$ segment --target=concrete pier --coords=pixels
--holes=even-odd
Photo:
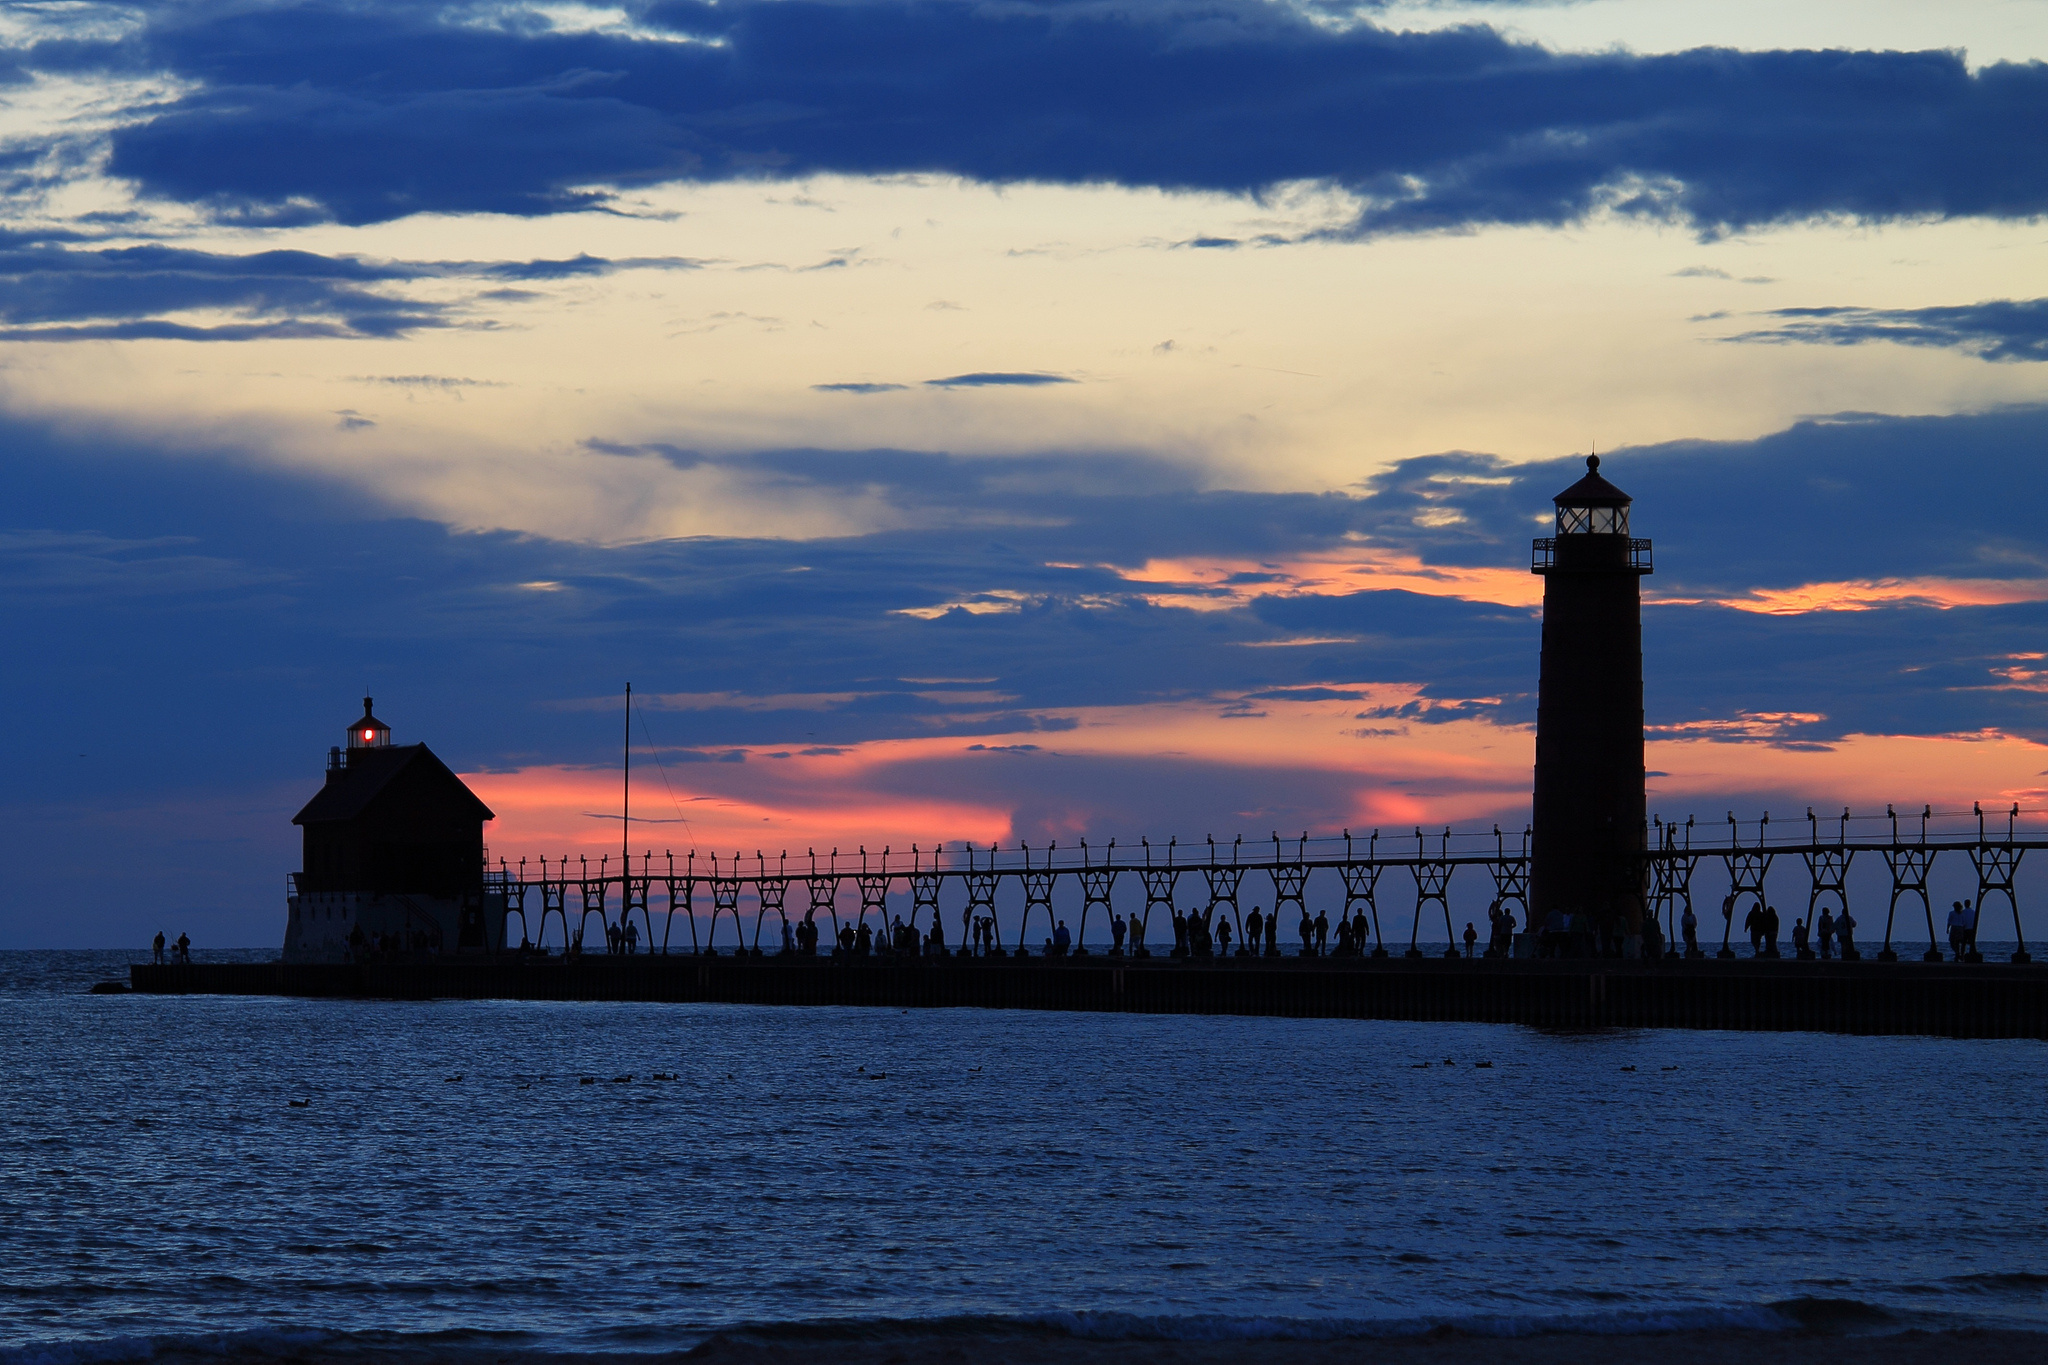
[[[697,955],[592,955],[576,959],[499,956],[358,964],[204,964],[131,967],[131,986],[138,993],[425,999],[681,1002],[800,1006],[952,1007],[1502,1023],[1549,1027],[1693,1028],[2048,1039],[2048,967],[2006,964],[1552,960],[1264,959],[974,958],[861,960]]]

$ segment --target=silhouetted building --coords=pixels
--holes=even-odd
[[[501,896],[485,897],[483,826],[494,814],[425,744],[393,746],[389,727],[373,715],[371,698],[364,698],[364,714],[348,728],[346,746],[329,750],[325,785],[293,819],[303,830],[303,869],[294,875],[285,952],[286,961],[340,961],[356,950],[396,942],[403,951],[482,951],[500,947],[504,914]]]
[[[1651,542],[1630,537],[1630,497],[1598,474],[1599,458],[1588,457],[1586,476],[1556,498],[1556,535],[1535,540],[1531,570],[1545,577],[1533,806],[1530,929],[1540,928],[1548,911],[1586,912],[1596,924],[1640,917],[1644,903],[1644,872],[1638,855],[1644,847],[1645,793],[1640,578],[1652,572]]]

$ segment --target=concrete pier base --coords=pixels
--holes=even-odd
[[[578,959],[483,957],[360,964],[205,964],[131,967],[131,985],[137,993],[424,999],[494,999],[689,1002],[802,1006],[955,1007],[1504,1023],[1551,1027],[1693,1028],[2048,1039],[2048,967],[2003,964],[1544,960],[1277,959],[1135,960],[1112,957],[869,960],[676,955],[599,956]]]

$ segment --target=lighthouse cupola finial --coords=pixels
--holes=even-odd
[[[364,709],[363,716],[349,726],[347,748],[352,750],[389,747],[391,740],[390,727],[382,721],[374,717],[372,707],[373,699],[367,696],[363,699]]]

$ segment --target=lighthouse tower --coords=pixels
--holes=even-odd
[[[1598,456],[1587,458],[1587,475],[1555,498],[1555,535],[1534,541],[1531,571],[1545,577],[1533,805],[1530,928],[1540,928],[1551,909],[1588,915],[1595,926],[1640,917],[1644,900],[1641,854],[1646,813],[1640,579],[1652,571],[1651,542],[1630,537],[1630,497],[1600,475]]]

